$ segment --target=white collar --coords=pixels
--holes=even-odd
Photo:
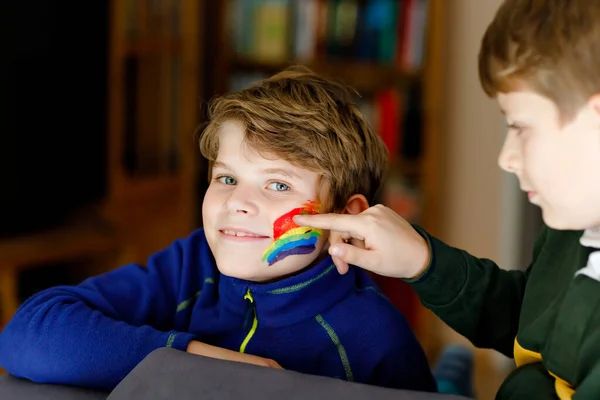
[[[576,276],[581,274],[600,282],[600,251],[595,251],[590,254],[587,265],[583,268],[576,272]],[[600,227],[597,227],[586,230],[580,239],[580,242],[583,246],[600,249]]]
[[[586,229],[580,240],[581,245],[588,247],[596,248],[600,249],[600,226],[595,228]]]

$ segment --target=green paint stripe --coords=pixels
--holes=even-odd
[[[200,295],[202,291],[203,290],[199,290],[195,295],[180,303],[178,305],[176,309],[176,313],[181,311],[187,308],[196,301],[196,300]],[[204,281],[205,284],[214,284],[214,282],[213,278],[206,278]]]
[[[339,338],[331,326],[323,318],[320,314],[315,317],[317,321],[325,330],[329,336],[336,347],[338,352],[345,371],[347,380],[351,382],[354,381],[353,375],[348,357],[346,351]]]
[[[266,261],[270,255],[276,252],[283,246],[289,243],[294,241],[305,240],[314,237],[320,237],[321,233],[318,231],[312,231],[307,234],[298,234],[286,237],[284,239],[280,239],[276,241],[264,252],[262,261]]]
[[[317,276],[307,281],[294,285],[287,287],[275,289],[267,292],[270,294],[285,294],[294,292],[302,289],[317,281],[335,269],[335,265],[331,265],[327,269]]]
[[[167,348],[171,348],[174,342],[176,335],[176,333],[171,333],[169,337],[168,338],[166,346]]]

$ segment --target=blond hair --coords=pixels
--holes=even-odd
[[[304,67],[291,67],[267,79],[262,80],[241,91],[228,93],[211,101],[209,108],[209,121],[200,138],[201,154],[208,159],[211,167],[217,156],[219,145],[219,127],[226,121],[238,121],[245,130],[245,142],[260,154],[278,157],[295,165],[321,174],[320,187],[328,192],[325,199],[319,199],[328,211],[343,209],[352,194],[362,194],[373,204],[382,185],[388,165],[387,149],[379,136],[374,133],[354,102],[351,89],[341,83],[321,76]]]
[[[499,93],[521,90],[531,90],[550,99],[557,105],[563,122],[572,119],[580,107],[586,103],[590,97],[600,92],[600,2],[596,0],[505,0],[497,12],[492,22],[488,27],[482,41],[479,56],[479,77],[484,90],[489,96],[494,97]]]

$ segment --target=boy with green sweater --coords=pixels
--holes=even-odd
[[[454,329],[482,348],[492,348],[515,359],[516,368],[507,378],[497,394],[497,399],[600,399],[600,2],[587,0],[505,0],[483,38],[479,60],[480,79],[486,93],[497,100],[508,124],[508,133],[498,161],[501,168],[516,175],[532,203],[541,207],[545,224],[535,243],[532,264],[524,271],[505,271],[489,260],[476,258],[465,251],[448,246],[417,227],[412,226],[384,206],[375,206],[358,215],[299,216],[295,222],[336,231],[329,250],[340,272],[345,273],[348,262],[383,275],[401,278],[410,282],[423,303]]]

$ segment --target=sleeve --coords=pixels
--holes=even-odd
[[[149,353],[160,347],[170,347],[185,350],[193,334],[171,330],[181,280],[184,268],[183,262],[190,256],[184,254],[181,241],[177,241],[168,248],[150,257],[146,266],[131,264],[86,280],[77,286],[59,286],[40,292],[26,300],[0,334],[0,365],[13,375],[42,383],[66,384],[106,390],[111,390]]]
[[[570,344],[575,357],[573,357],[571,370],[574,372],[576,385],[573,399],[600,399],[600,281],[582,275],[578,280],[573,299],[573,304],[569,304],[573,317],[573,333],[566,338],[563,346],[564,350]],[[583,336],[578,345],[568,342],[576,340],[579,335]]]
[[[526,284],[531,266],[525,271],[509,271],[501,269],[491,260],[474,257],[467,252],[447,245],[418,228],[416,229],[429,241],[431,252],[431,264],[421,277],[409,282],[419,297],[424,306],[432,311],[453,329],[467,338],[477,347],[494,349],[509,357],[513,354],[514,339],[517,333],[522,301]],[[543,228],[539,233],[534,246],[534,263],[546,238],[547,229]]]

